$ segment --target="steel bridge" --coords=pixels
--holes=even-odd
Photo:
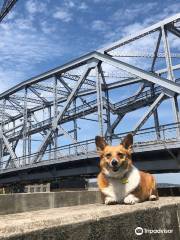
[[[94,176],[98,171],[98,158],[95,148],[94,137],[99,134],[105,137],[109,143],[119,142],[127,130],[117,130],[129,114],[136,113],[139,109],[143,109],[143,113],[138,122],[134,125],[130,122],[126,122],[134,136],[134,160],[136,165],[141,168],[153,172],[180,172],[180,125],[178,99],[180,92],[180,65],[179,60],[180,54],[172,52],[178,44],[180,35],[180,13],[160,22],[91,53],[82,56],[61,66],[25,81],[0,94],[0,121],[1,125],[0,132],[0,184],[24,181],[46,180],[54,178],[79,175],[84,176]],[[172,105],[165,109],[166,117],[171,119],[171,123],[161,124],[160,119],[163,114],[161,105],[168,102]],[[142,127],[151,119],[151,127]]]

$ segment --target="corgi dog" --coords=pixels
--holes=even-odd
[[[114,146],[109,146],[106,142],[103,137],[96,136],[95,141],[96,145],[100,158],[100,167],[101,171],[98,176],[97,180],[99,189],[100,189],[105,204],[109,205],[110,204],[124,203],[125,204],[133,204],[144,201],[149,200],[158,200],[158,195],[155,178],[151,174],[140,171],[132,164],[132,160],[131,156],[132,152],[133,138],[132,134],[128,134],[124,139],[120,145]]]

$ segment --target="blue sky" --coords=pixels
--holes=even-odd
[[[58,66],[74,58],[99,48],[120,38],[175,14],[180,10],[180,2],[176,0],[137,1],[123,0],[86,0],[82,1],[74,0],[19,0],[11,12],[3,21],[0,25],[0,80],[1,86],[0,93],[20,82],[50,69]],[[144,110],[140,110],[139,115],[136,113],[130,117],[133,122],[141,115]],[[161,122],[166,122],[170,114],[164,111],[164,117]],[[174,42],[174,47],[178,45]],[[128,116],[124,123],[126,124]],[[123,124],[120,128],[124,128]]]
[[[99,48],[105,44],[117,40],[123,36],[127,35],[132,32],[142,28],[174,14],[180,9],[180,2],[176,0],[143,1],[115,0],[87,0],[83,1],[73,0],[66,0],[62,1],[58,0],[19,0],[12,11],[4,20],[0,25],[0,34],[1,38],[0,45],[0,70],[1,92],[16,83],[55,67],[69,60],[85,53]]]

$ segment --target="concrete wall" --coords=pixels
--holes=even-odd
[[[64,192],[60,192],[38,193],[33,193],[11,194],[6,194],[0,195],[0,214],[8,214],[21,212],[37,210],[53,208],[69,206],[81,205],[85,204],[100,203],[101,201],[101,197],[99,192],[95,191],[62,191]]]
[[[0,215],[0,239],[9,240],[80,240],[137,240],[141,239],[146,240],[180,240],[180,197],[164,197],[159,200],[154,202],[146,202],[133,205],[118,205],[106,206],[102,204],[96,204],[52,209],[22,213],[17,214],[5,215]],[[143,230],[143,234],[139,236],[135,234],[135,229],[140,226]],[[168,233],[158,232],[156,231],[166,230]],[[146,234],[145,229],[152,231]]]

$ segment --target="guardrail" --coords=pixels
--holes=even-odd
[[[156,132],[155,128],[148,128],[140,130],[134,137],[134,147],[134,152],[137,147],[142,147],[150,145],[154,145],[170,143],[175,143],[180,140],[180,123],[172,123],[174,124],[161,125],[158,132]],[[56,148],[50,150],[46,150],[43,156],[41,163],[46,162],[58,161],[59,162],[63,161],[68,158],[69,160],[77,158],[77,159],[83,157],[85,158],[96,155],[96,150],[94,138],[89,140],[83,141],[71,144],[66,145]],[[33,163],[33,160],[38,153],[33,153],[33,154],[17,158],[13,160],[18,168],[25,167],[23,166],[30,167],[40,163]],[[125,132],[127,133],[123,133],[117,134],[112,136],[112,144],[118,144],[121,142],[125,135],[130,132]],[[7,160],[1,162],[1,172],[6,171],[4,168]],[[16,166],[11,166],[12,170]],[[109,141],[109,139],[106,140]]]

